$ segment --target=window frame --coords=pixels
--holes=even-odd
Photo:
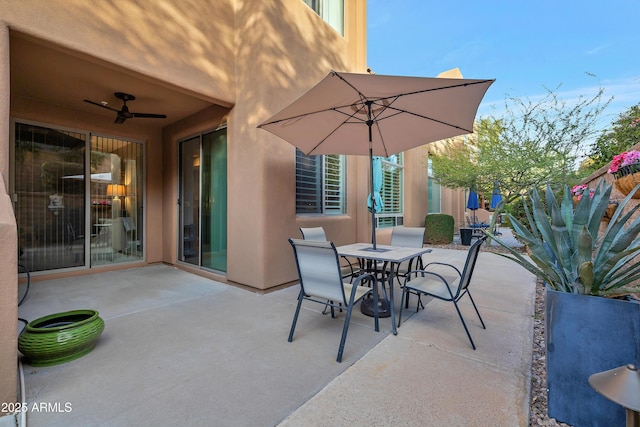
[[[344,215],[346,211],[347,200],[346,189],[346,155],[329,155],[307,156],[300,150],[296,148],[295,167],[295,195],[296,215]],[[304,209],[304,200],[309,200],[312,204],[310,209]],[[305,166],[300,160],[308,160],[306,173],[302,173]],[[337,161],[338,169],[337,173],[330,167]]]
[[[344,31],[345,21],[344,17],[345,13],[344,0],[303,0],[303,2],[317,14],[329,25],[342,36],[344,37]],[[336,11],[340,15],[336,17]]]
[[[382,158],[383,182],[381,193],[384,206],[381,212],[376,214],[376,222],[377,228],[385,228],[404,225],[404,154],[400,153],[391,156]],[[388,183],[390,182],[397,181],[393,188],[389,189]],[[399,176],[395,178],[391,175],[397,172]]]

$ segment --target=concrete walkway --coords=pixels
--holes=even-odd
[[[373,319],[354,311],[342,363],[335,362],[344,313],[336,319],[319,314],[319,304],[304,303],[293,342],[286,342],[298,291],[297,286],[262,295],[205,279],[169,266],[161,265],[67,279],[32,283],[30,294],[19,310],[20,317],[30,320],[52,313],[81,308],[98,309],[107,326],[94,351],[80,359],[57,366],[41,368],[24,365],[26,402],[30,405],[50,404],[50,410],[26,412],[28,426],[345,426],[427,425],[432,426],[527,426],[532,348],[535,278],[514,263],[492,253],[482,252],[479,257],[471,290],[488,329],[482,329],[467,298],[463,298],[462,311],[478,349],[473,351],[451,303],[433,301],[415,315],[415,297],[396,336],[390,335],[390,319],[381,319],[381,332],[373,331]],[[465,251],[436,249],[424,259],[464,264]]]

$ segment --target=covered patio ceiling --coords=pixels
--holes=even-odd
[[[105,120],[105,126],[111,124],[119,130],[131,123],[151,129],[158,129],[181,120],[214,104],[230,107],[228,103],[206,97],[200,94],[165,83],[90,56],[69,50],[57,45],[15,31],[11,33],[10,46],[11,98],[12,102],[25,101],[56,106],[79,113],[97,116],[96,120]],[[127,103],[131,112],[166,114],[167,119],[136,118],[128,120],[123,124],[113,124],[116,113],[82,101],[87,99],[100,103],[106,102],[109,107],[119,110],[122,106],[122,101],[114,96],[114,92],[123,92],[134,95],[136,99]]]

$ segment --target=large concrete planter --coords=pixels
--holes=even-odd
[[[625,410],[596,392],[588,383],[588,378],[593,374],[631,364],[640,365],[640,304],[630,301],[558,292],[547,288],[546,297],[546,323],[548,415],[560,421],[576,426],[625,426]]]
[[[27,363],[33,366],[49,366],[64,363],[81,357],[92,351],[99,337],[104,329],[104,322],[96,310],[74,310],[45,316],[29,322],[20,335],[18,341],[18,348],[25,357]]]

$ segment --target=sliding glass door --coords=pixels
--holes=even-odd
[[[141,143],[92,134],[88,132],[73,131],[16,121],[14,134],[12,195],[18,228],[19,244],[18,250],[19,262],[33,272],[102,265],[143,259],[143,225],[142,204],[143,152]]]
[[[26,266],[31,272],[84,266],[86,261],[85,231],[86,205],[85,159],[87,134],[50,128],[23,123],[15,123],[13,200],[18,230],[18,262]]]
[[[195,265],[200,265],[200,237],[200,166],[201,162],[200,147],[200,136],[180,142],[180,194],[179,198],[180,214],[180,242],[178,258],[182,261]]]
[[[225,272],[227,264],[227,145],[226,128],[213,131],[180,142],[180,184],[179,207],[179,240],[178,257],[181,261],[205,268]]]
[[[105,136],[91,135],[91,163],[90,196],[91,200],[90,219],[90,234],[92,238],[90,253],[92,266],[121,262],[139,260],[143,258],[143,243],[142,234],[144,217],[143,212],[143,162],[143,144]]]

